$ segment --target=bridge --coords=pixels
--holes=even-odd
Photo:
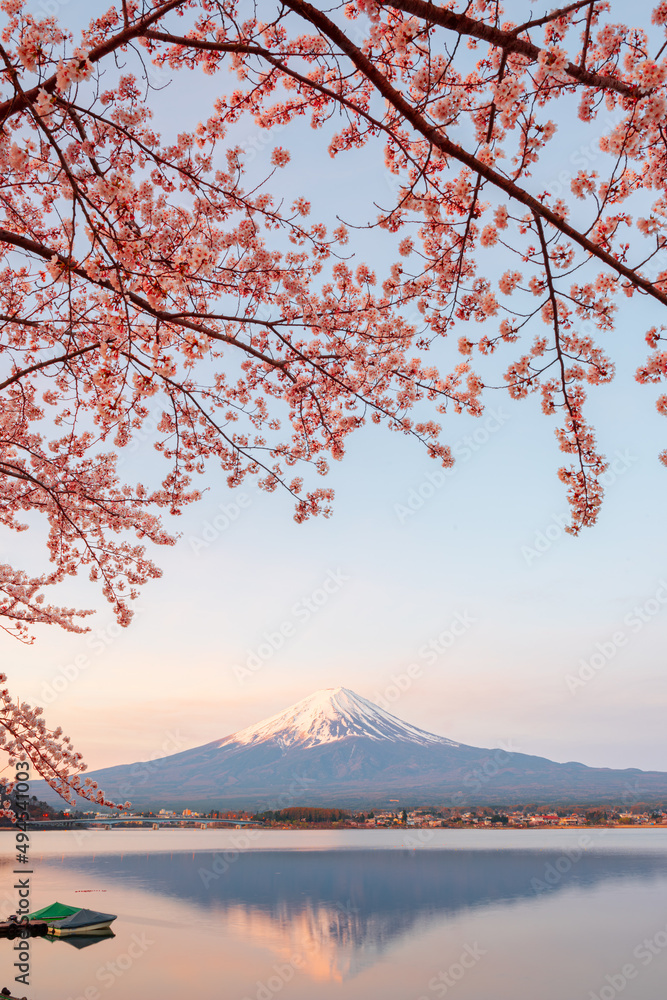
[[[220,825],[234,827],[251,826],[262,826],[257,821],[240,819],[197,816],[174,817],[154,816],[128,815],[90,818],[86,817],[66,817],[62,819],[35,819],[28,821],[27,825],[29,829],[47,828],[56,826],[93,828],[91,827],[109,828],[115,826],[148,826],[154,829],[158,828],[175,827],[215,828]]]

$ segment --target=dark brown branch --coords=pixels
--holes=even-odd
[[[153,308],[146,299],[131,291],[119,292],[107,279],[92,279],[81,266],[72,263],[69,259],[32,239],[0,228],[0,241],[16,247],[50,262],[55,256],[65,273],[69,272],[88,282],[116,294],[124,295],[135,306],[142,311],[166,323],[172,323],[198,333],[203,334],[211,339],[227,343],[240,349],[273,367],[280,368],[285,366],[286,362],[276,360],[265,355],[251,346],[235,338],[211,329],[203,324],[176,317],[164,310]],[[227,322],[248,322],[266,326],[264,321],[232,316],[228,316],[223,318]]]
[[[501,174],[452,141],[437,128],[431,125],[393,86],[368,57],[325,15],[305,0],[285,0],[286,5],[317,27],[338,46],[386,99],[415,129],[446,155],[453,158],[488,180],[517,202],[525,206],[532,214],[536,214],[596,258],[603,262],[632,284],[667,306],[667,296],[648,280],[620,261],[573,227],[549,208],[511,180]]]
[[[540,27],[557,19],[591,4],[591,0],[580,0],[565,7],[556,9],[540,18],[528,21],[511,30],[514,35],[520,34],[535,27]]]
[[[93,65],[112,52],[121,48],[133,40],[142,36],[147,28],[172,10],[183,5],[183,0],[168,0],[163,5],[142,17],[133,25],[125,29],[94,48],[88,54],[88,59]],[[57,76],[53,74],[43,82],[21,94],[16,94],[0,104],[0,128],[10,116],[24,109],[36,100],[41,89],[51,94],[55,91]]]
[[[586,59],[590,38],[590,33],[595,2],[595,0],[591,0],[587,17],[581,56],[580,63],[581,70],[585,70]]]
[[[473,19],[463,14],[459,14],[424,0],[383,0],[385,5],[411,14],[431,23],[440,25],[459,34],[478,38],[505,51],[525,56],[531,62],[536,62],[541,49],[529,40],[518,37],[515,31],[504,31]],[[569,62],[564,72],[575,82],[598,89],[608,89],[636,99],[645,97],[646,91],[610,76],[595,73]]]
[[[6,388],[13,383],[19,381],[26,376],[33,372],[58,363],[67,361],[78,356],[82,355],[99,348],[101,343],[97,342],[72,352],[61,355],[55,358],[48,359],[16,372],[0,384],[0,391]]]

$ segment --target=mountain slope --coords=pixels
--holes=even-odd
[[[363,737],[378,741],[387,740],[428,745],[434,744],[454,746],[458,744],[405,723],[348,689],[340,687],[318,691],[276,715],[212,744],[218,747],[231,746],[246,747],[272,741],[283,747],[313,747],[335,742],[353,736]]]
[[[667,798],[667,773],[591,768],[576,762],[561,764],[539,757],[497,749],[484,749],[460,744],[409,725],[346,688],[321,690],[270,718],[224,738],[162,759],[108,768],[90,774],[115,801],[130,800],[135,807],[174,806],[269,809],[297,804],[367,806],[385,805],[389,799],[399,799],[402,805],[431,803],[445,805],[505,802],[630,802]],[[50,801],[47,791],[39,793]]]

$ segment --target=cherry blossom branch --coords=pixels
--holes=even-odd
[[[382,0],[382,4],[414,15],[423,19],[428,23],[437,24],[459,34],[477,38],[507,52],[523,56],[531,62],[537,62],[541,49],[530,41],[518,37],[519,32],[526,29],[522,27],[509,31],[501,30],[485,23],[428,2],[428,0]],[[612,90],[638,101],[647,93],[640,88],[606,75],[600,75],[568,61],[565,71],[572,80],[589,87]],[[587,5],[589,0],[584,1],[549,16],[534,24],[544,24],[551,20],[553,16],[559,17],[571,11]]]
[[[92,48],[87,55],[87,59],[91,64],[95,64],[107,56],[121,49],[136,38],[140,37],[149,26],[162,18],[171,11],[187,5],[187,0],[165,0],[157,9],[145,15],[133,25],[114,35],[101,44]],[[25,109],[36,101],[41,89],[47,94],[52,94],[56,91],[58,83],[58,76],[55,72],[47,79],[30,89],[0,103],[0,130],[8,118]]]
[[[76,752],[68,736],[64,735],[61,726],[50,731],[43,718],[43,709],[13,700],[7,688],[0,690],[0,750],[8,755],[8,762],[11,767],[18,761],[28,761],[53,790],[70,803],[75,805],[77,795],[101,806],[113,808],[127,808],[131,803],[118,804],[108,800],[92,779],[86,778],[82,781],[80,775],[87,769],[81,754]],[[5,799],[0,810],[0,816],[15,820],[10,801]],[[5,795],[12,794],[15,782],[4,783]],[[7,681],[6,674],[0,674],[0,685]]]
[[[549,252],[541,219],[536,215],[534,219],[538,235],[544,266],[551,308],[555,347],[560,371],[561,391],[569,418],[570,437],[574,444],[578,459],[579,471],[572,482],[572,474],[564,469],[560,469],[560,476],[566,482],[570,482],[570,489],[573,494],[575,519],[568,530],[576,535],[582,526],[594,524],[604,493],[598,477],[606,470],[607,465],[593,449],[594,442],[590,431],[582,427],[581,408],[582,399],[575,405],[568,388],[568,380],[561,340],[558,301],[554,283]],[[560,436],[562,450],[572,450],[570,443],[566,447],[565,433]],[[594,483],[589,480],[589,467],[592,471]]]
[[[99,341],[73,351],[68,352],[57,357],[47,359],[17,371],[11,376],[0,383],[0,391],[15,383],[20,381],[28,375],[48,367],[80,357],[92,351],[96,350],[101,346]]]
[[[149,315],[166,323],[173,323],[216,340],[232,345],[273,367],[280,368],[285,364],[269,357],[244,342],[214,330],[202,324],[191,322],[182,316],[152,307],[148,301],[134,292],[125,289],[124,295],[136,306]],[[0,241],[24,250],[47,261],[57,260],[64,272],[71,272],[91,284],[112,292],[116,291],[111,282],[105,279],[91,279],[85,270],[63,255],[28,238],[0,228]],[[266,325],[264,321],[244,318],[244,322],[256,323],[260,325]],[[239,317],[227,315],[223,318],[229,322],[238,322]]]
[[[438,129],[431,125],[398,91],[354,43],[328,18],[305,0],[285,0],[286,5],[314,24],[344,51],[359,69],[374,85],[380,94],[419,132],[446,155],[450,156],[491,182],[498,188],[550,224],[584,249],[593,257],[598,258],[637,287],[662,304],[667,306],[667,294],[571,226],[560,216],[515,183],[452,141]]]

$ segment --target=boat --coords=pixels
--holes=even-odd
[[[57,902],[28,915],[30,919],[45,921],[48,926],[48,934],[59,936],[72,935],[90,935],[105,934],[112,922],[116,919],[116,915],[104,913],[84,908],[70,906]]]
[[[80,950],[99,943],[110,938],[115,938],[114,932],[109,928],[100,931],[94,934],[71,934],[63,936],[52,934],[46,936],[45,940],[52,944],[60,942],[68,945]]]

